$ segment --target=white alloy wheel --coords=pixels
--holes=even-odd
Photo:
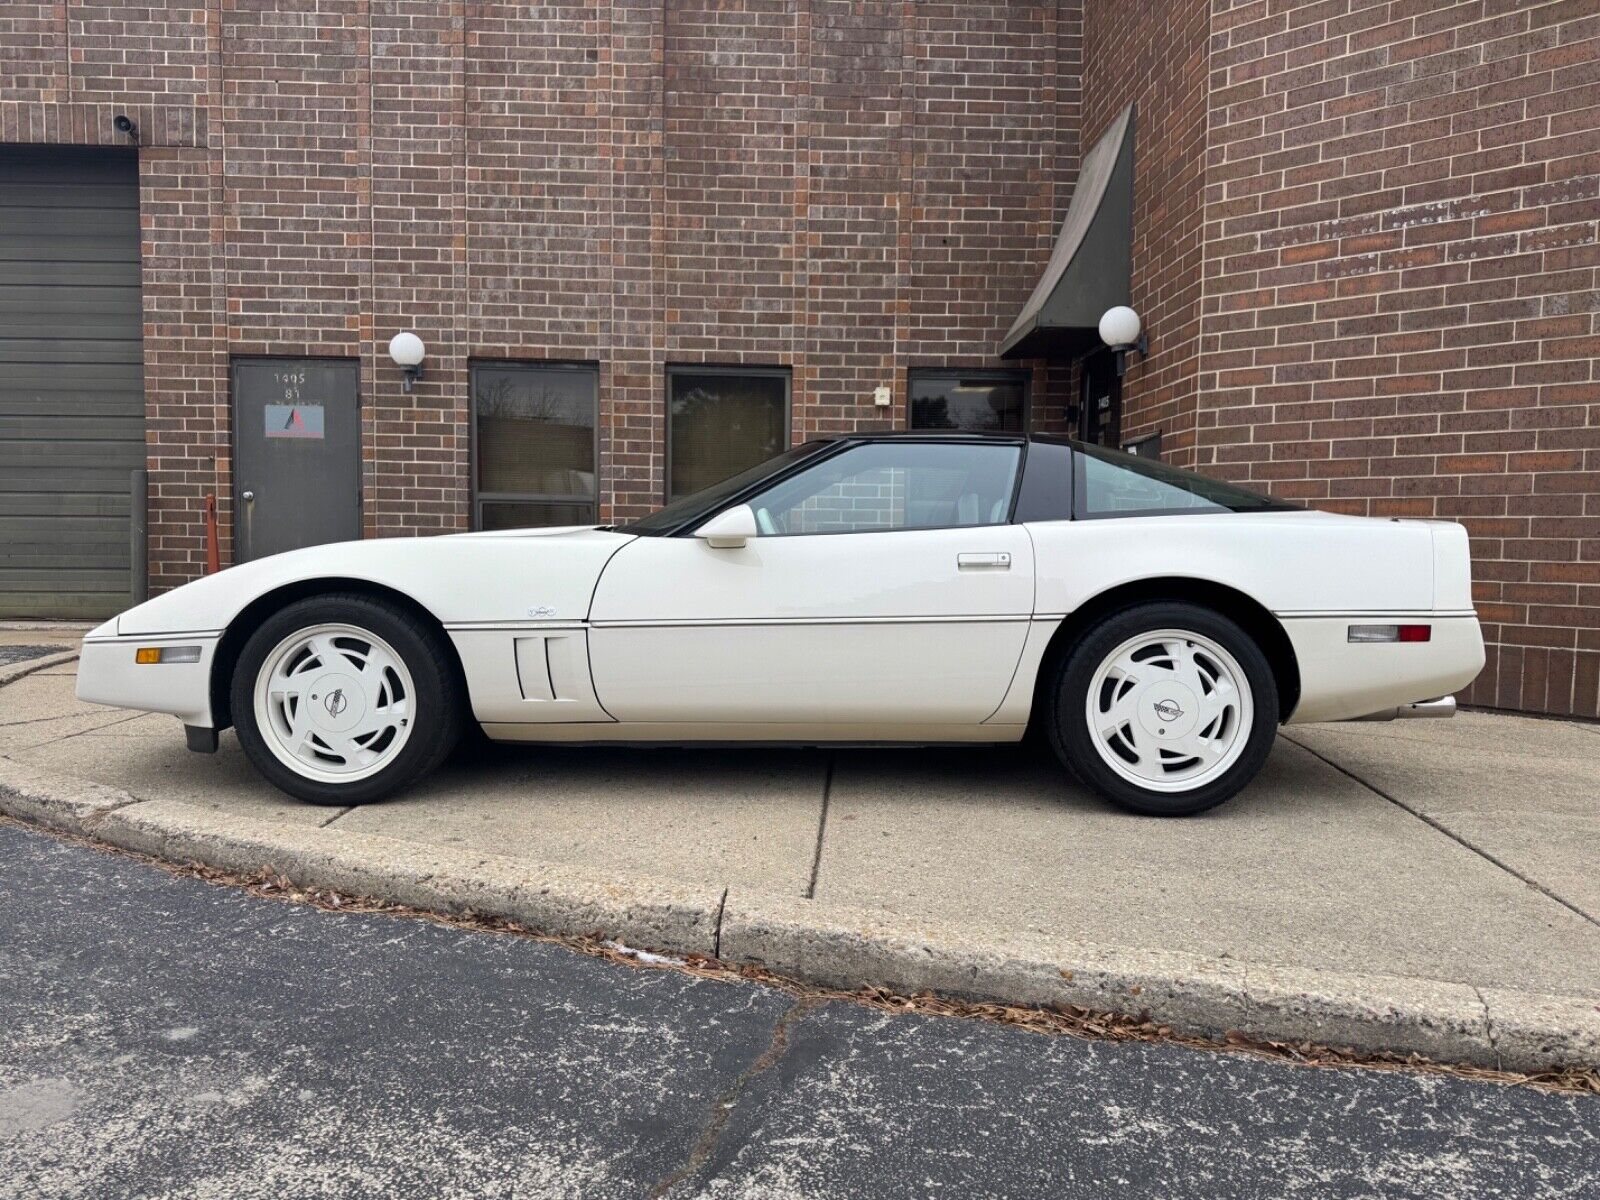
[[[1168,793],[1191,792],[1224,774],[1244,754],[1254,722],[1252,691],[1246,674],[1232,654],[1211,638],[1187,630],[1168,628],[1143,632],[1125,641],[1103,659],[1092,678],[1085,701],[1090,741],[1103,761],[1118,775],[1139,788]]]
[[[253,705],[257,728],[268,750],[288,768],[303,778],[330,783],[351,783],[374,775],[396,758],[413,733],[416,689],[404,660],[387,642],[368,631],[350,624],[321,624],[296,631],[278,643],[264,658],[253,687]]]

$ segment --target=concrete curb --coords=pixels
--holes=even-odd
[[[0,688],[38,671],[76,660],[80,652],[76,649],[49,654],[0,667]]]
[[[754,964],[813,983],[851,989],[872,985],[907,994],[927,990],[969,999],[1028,1005],[1060,1004],[1148,1017],[1181,1032],[1217,1038],[1234,1031],[1268,1041],[1307,1042],[1514,1070],[1600,1065],[1600,1005],[1594,998],[1547,995],[1421,979],[1282,968],[1182,953],[1108,946],[1026,935],[982,935],[968,928],[755,891],[727,893],[714,886],[617,875],[408,842],[376,835],[229,814],[175,801],[142,801],[126,793],[0,757],[0,813],[177,862],[195,862],[240,873],[268,868],[303,886],[324,887],[440,912],[497,916],[555,935],[601,934],[634,946]]]

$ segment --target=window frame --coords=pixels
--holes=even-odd
[[[913,433],[984,434],[982,430],[920,428],[913,424],[914,414],[913,386],[919,379],[942,378],[956,381],[971,380],[977,382],[1016,383],[1021,385],[1021,410],[1022,424],[1019,430],[989,430],[987,437],[1028,437],[1032,428],[1032,370],[1011,368],[977,368],[969,370],[938,366],[907,368],[906,413],[906,429]]]
[[[482,506],[484,501],[491,503],[573,504],[590,506],[591,523],[598,523],[601,491],[601,437],[600,370],[598,362],[588,361],[472,358],[468,363],[469,434],[470,530],[483,531]],[[479,442],[476,373],[479,368],[504,370],[515,369],[585,373],[591,376],[594,386],[594,420],[592,424],[594,476],[594,487],[592,496],[534,493],[484,492],[479,487]]]
[[[663,505],[684,497],[673,495],[673,383],[675,376],[700,375],[734,378],[777,378],[783,381],[783,430],[778,454],[793,448],[793,391],[792,368],[788,366],[770,365],[668,363],[664,365],[663,386]],[[686,491],[683,496],[696,494]]]

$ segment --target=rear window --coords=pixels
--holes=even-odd
[[[1075,515],[1079,519],[1200,513],[1294,510],[1301,506],[1145,458],[1095,445],[1076,442]]]

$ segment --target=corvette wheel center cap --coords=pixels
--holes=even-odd
[[[1152,684],[1144,690],[1136,705],[1140,724],[1144,731],[1158,739],[1173,740],[1185,737],[1195,728],[1199,713],[1199,701],[1191,689],[1182,683],[1162,681]]]
[[[343,733],[357,726],[366,713],[367,701],[358,680],[347,674],[331,672],[317,677],[305,694],[303,702],[307,705],[311,724],[314,728],[333,733]]]

